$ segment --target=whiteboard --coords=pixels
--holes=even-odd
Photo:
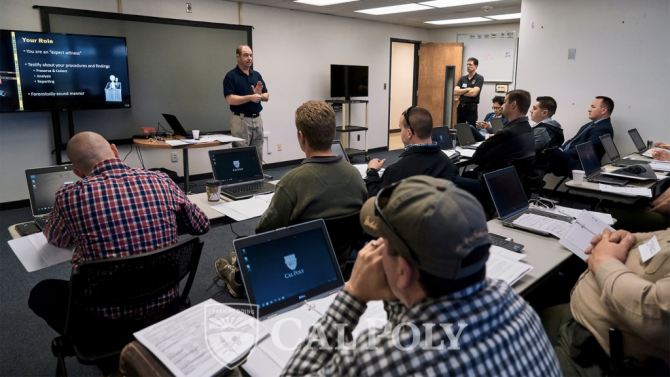
[[[485,82],[513,82],[517,39],[515,31],[506,31],[502,30],[499,32],[493,32],[466,34],[459,34],[457,37],[457,42],[464,42],[463,59],[463,75],[467,74],[466,68],[467,58],[474,57],[479,60],[479,65],[476,72],[484,77]]]

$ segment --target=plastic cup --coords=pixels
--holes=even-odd
[[[573,170],[572,173],[573,178],[573,182],[578,185],[581,185],[583,182],[584,177],[585,173],[583,170]]]
[[[200,135],[199,136],[200,132],[199,130],[192,130],[193,138],[194,140],[198,140]]]

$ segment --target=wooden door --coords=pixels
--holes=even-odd
[[[462,71],[463,49],[463,43],[421,43],[419,53],[419,71],[417,97],[417,106],[427,109],[431,113],[433,120],[433,127],[439,127],[444,125],[443,118],[444,106],[446,66],[455,66],[456,78],[456,82],[460,76]],[[456,108],[454,105],[453,118],[453,124],[456,124]]]

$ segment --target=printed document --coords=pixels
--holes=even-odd
[[[577,218],[565,235],[559,239],[559,243],[567,248],[582,259],[585,260],[589,256],[585,254],[585,250],[590,246],[591,239],[597,235],[600,234],[607,228],[614,232],[614,229],[609,226],[591,212],[583,210],[581,214]]]
[[[232,201],[212,206],[211,208],[228,216],[237,221],[241,221],[261,216],[268,208],[274,193],[259,195],[255,195],[251,198],[242,200]]]
[[[567,215],[571,217],[576,218],[581,214],[583,210],[570,208],[561,206],[555,206],[553,209],[534,207],[536,209],[552,213],[561,214]],[[587,211],[597,217],[607,224],[612,225],[614,224],[614,220],[611,215],[611,214],[595,212]]]
[[[527,264],[507,258],[495,253],[491,253],[487,262],[486,263],[486,276],[489,278],[503,280],[511,286],[522,277],[534,268]]]
[[[75,246],[68,249],[56,247],[48,243],[44,233],[40,232],[8,241],[8,243],[17,257],[29,273],[38,270],[71,260]]]
[[[570,223],[538,215],[525,213],[517,219],[513,221],[514,224],[541,231],[547,232],[559,238],[563,236],[570,226]]]
[[[637,187],[627,187],[613,186],[600,183],[599,186],[599,190],[603,192],[608,192],[620,194],[624,194],[630,196],[634,196],[632,195],[647,197],[652,198],[652,193],[651,189],[647,188]]]
[[[461,155],[462,156],[472,158],[476,150],[472,149],[460,149],[459,151]]]

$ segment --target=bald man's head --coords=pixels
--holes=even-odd
[[[95,165],[104,160],[112,158],[119,157],[118,151],[114,145],[109,143],[99,134],[92,132],[82,132],[77,134],[68,142],[67,149],[67,155],[71,162],[75,168],[75,174],[80,175],[81,177],[90,175]]]

